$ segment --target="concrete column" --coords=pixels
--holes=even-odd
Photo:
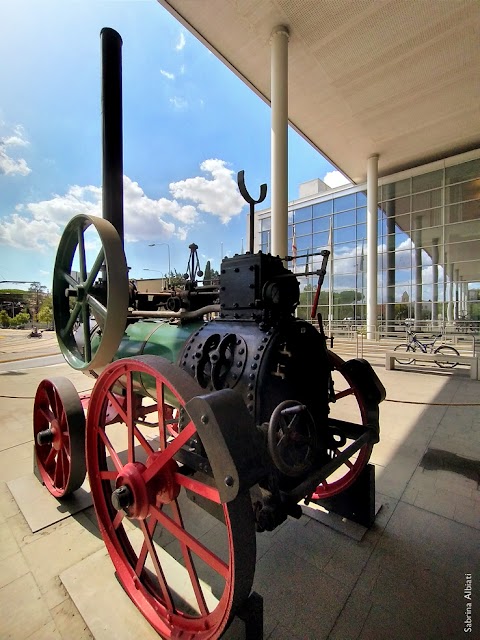
[[[414,240],[415,248],[415,325],[417,330],[418,330],[422,312],[422,300],[423,296],[422,285],[422,260],[421,237],[422,216],[416,216]]]
[[[432,323],[438,321],[438,272],[439,250],[439,239],[435,237],[432,241]]]
[[[468,282],[464,281],[464,312],[466,317],[468,318],[469,316],[468,294]]]
[[[284,257],[288,254],[288,48],[289,32],[286,26],[277,26],[272,33],[270,42],[271,46],[271,186],[272,254]]]
[[[448,295],[447,316],[447,321],[452,323],[454,316],[453,291],[454,267],[453,263],[448,264],[448,276],[449,280],[448,289]]]
[[[459,318],[459,269],[455,269],[455,288],[454,309],[454,320],[458,320]]]
[[[367,167],[367,339],[372,340],[376,338],[377,320],[377,281],[378,259],[377,253],[378,247],[378,153],[368,158]]]
[[[387,234],[386,246],[387,254],[387,296],[386,319],[386,325],[387,332],[394,332],[395,308],[395,210],[393,201],[388,201],[385,207]]]

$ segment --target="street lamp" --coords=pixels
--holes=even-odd
[[[168,243],[164,242],[160,243],[152,243],[147,246],[153,247],[156,246],[166,246],[168,251],[168,277],[167,279],[168,281],[171,274],[171,270],[170,251],[170,247]]]

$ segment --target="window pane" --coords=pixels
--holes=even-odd
[[[269,218],[264,218],[260,220],[260,227],[261,231],[266,231],[271,229],[271,217],[267,217]]]
[[[451,223],[465,221],[477,220],[477,226],[480,219],[480,200],[476,200],[460,204],[445,207],[445,223]]]
[[[361,191],[356,193],[356,201],[357,207],[362,207],[367,205],[367,196],[366,191]]]
[[[334,199],[334,212],[342,211],[355,208],[355,203],[356,201],[355,194],[348,195],[337,198]]]
[[[330,226],[330,217],[324,217],[322,218],[317,218],[313,220],[313,230],[314,232],[325,231],[329,230]]]
[[[297,237],[300,236],[307,234],[311,234],[312,230],[312,223],[310,219],[309,221],[298,223],[295,224],[295,233]],[[292,234],[293,236],[293,232],[292,230]]]
[[[443,174],[443,170],[436,171],[425,174],[418,176],[412,177],[412,192],[414,193],[431,189],[437,188],[442,186]]]
[[[362,207],[362,208],[357,209],[357,222],[358,224],[362,223],[366,223],[366,219],[367,211],[366,207]]]
[[[445,173],[446,185],[467,180],[480,177],[480,159],[476,159],[462,164],[446,168]]]
[[[313,250],[318,251],[323,249],[328,248],[328,243],[329,231],[319,233],[315,233],[313,236]]]
[[[356,237],[356,229],[354,225],[349,227],[344,227],[335,231],[334,234],[334,240],[335,244],[350,241],[355,241]]]
[[[355,212],[355,210],[348,211],[334,215],[334,227],[336,228],[351,225],[355,223]]]
[[[445,193],[445,198],[446,204],[448,204],[470,200],[480,199],[480,179],[474,180],[446,188]]]
[[[418,194],[412,196],[412,211],[417,211],[434,208],[442,205],[442,192],[441,188],[436,190],[430,191]]]
[[[404,180],[389,184],[383,186],[383,199],[388,200],[409,194],[410,194],[410,179],[406,179]]]
[[[318,203],[313,206],[313,215],[316,219],[316,217],[325,216],[331,214],[333,210],[332,208],[333,200],[328,200],[323,202]]]
[[[312,208],[313,207],[310,206],[294,210],[294,221],[295,223],[311,219],[312,215]]]

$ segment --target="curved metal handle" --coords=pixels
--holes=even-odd
[[[254,205],[262,202],[266,198],[267,192],[267,186],[265,183],[260,186],[260,197],[256,200],[251,197],[245,185],[244,170],[240,170],[237,175],[237,183],[241,194],[245,201],[251,205]]]
[[[253,199],[248,192],[245,185],[244,170],[242,170],[237,173],[237,183],[241,194],[245,201],[250,205],[249,246],[250,253],[253,253],[254,241],[254,205],[260,203],[266,198],[267,192],[267,186],[265,183],[260,186],[260,194],[257,200]]]

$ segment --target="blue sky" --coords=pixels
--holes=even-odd
[[[169,243],[171,268],[184,273],[188,258],[188,243],[197,243],[202,267],[208,259],[218,269],[221,253],[231,256],[247,244],[246,216],[248,208],[238,194],[235,175],[244,168],[247,187],[256,198],[261,182],[270,186],[270,109],[154,0],[17,0],[0,3],[0,268],[0,280],[37,280],[51,289],[56,249],[65,224],[77,213],[101,214],[100,29],[114,27],[123,38],[123,110],[126,255],[131,277],[156,277],[168,270],[167,246],[148,247],[148,243]],[[328,174],[335,169],[292,130],[289,136],[289,200],[298,197],[298,183]]]

